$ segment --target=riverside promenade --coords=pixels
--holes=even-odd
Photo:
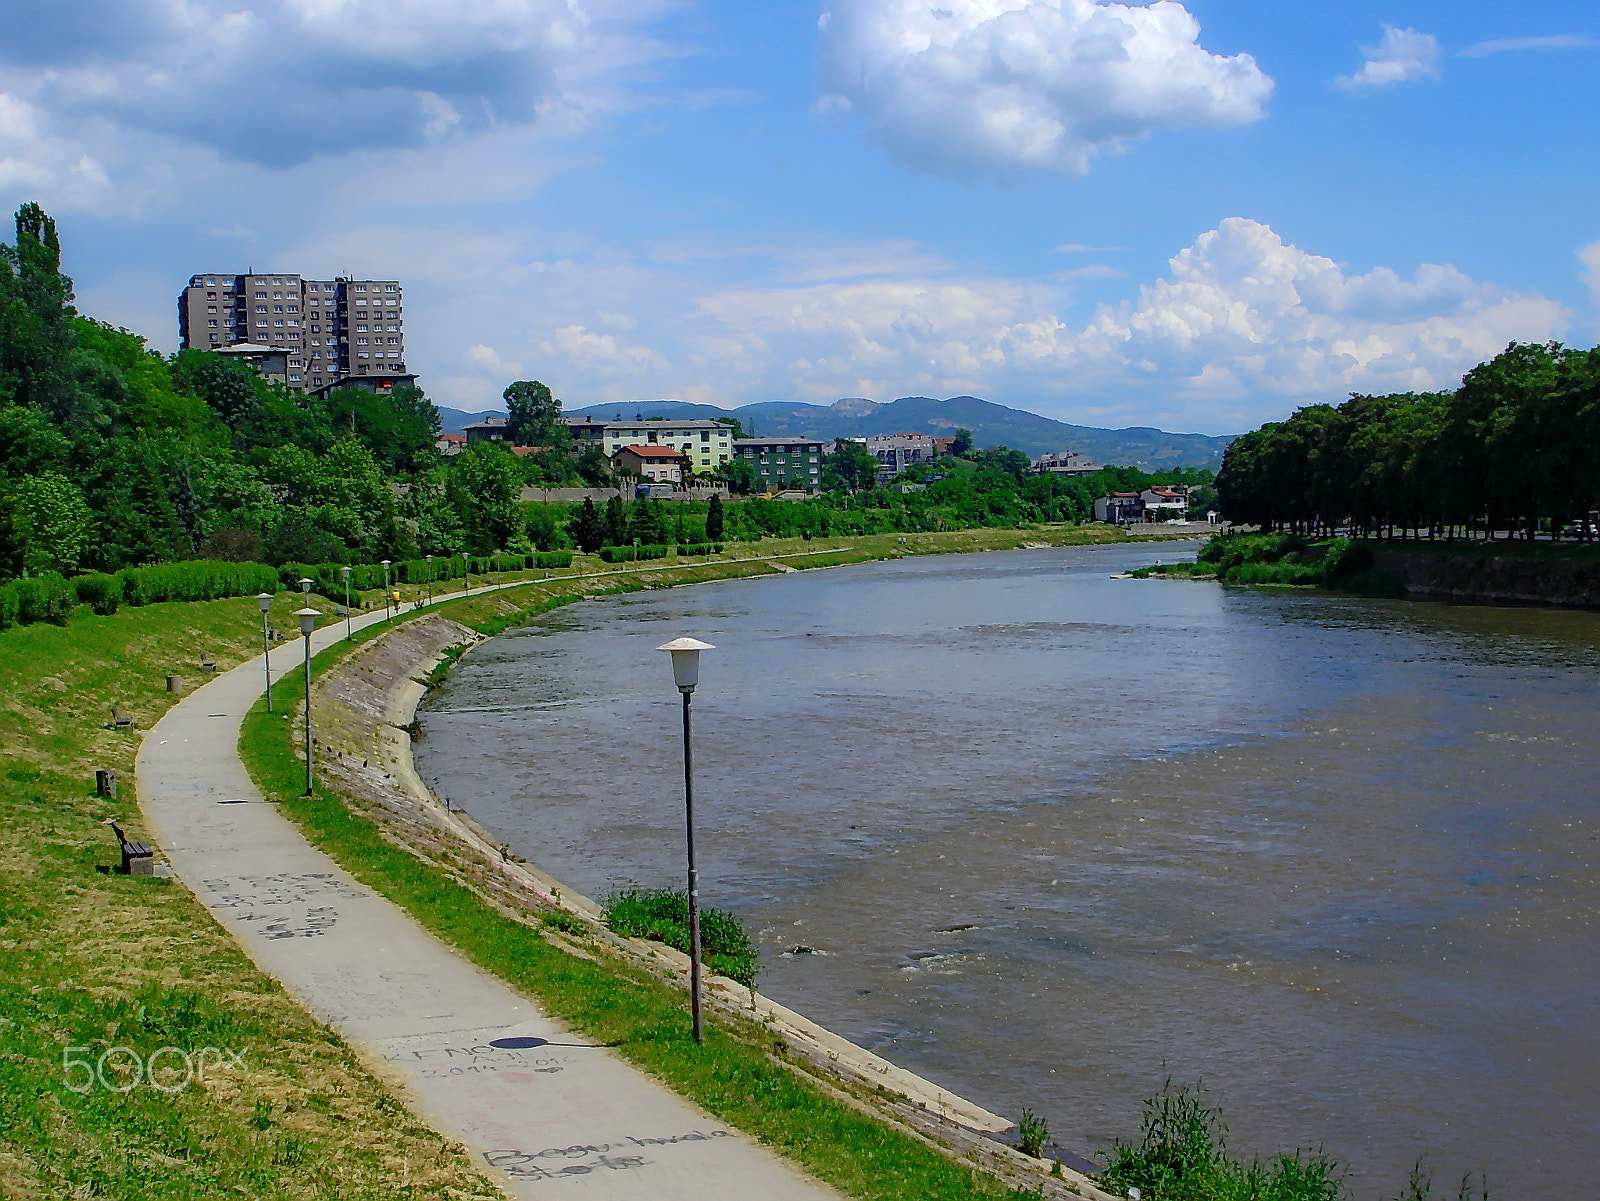
[[[256,962],[314,1015],[331,1026],[434,1128],[463,1144],[510,1197],[562,1196],[597,1201],[823,1201],[840,1195],[694,1106],[618,1056],[557,1024],[530,1000],[456,954],[394,905],[362,886],[314,847],[254,787],[237,752],[242,721],[265,687],[259,656],[203,686],[171,708],[143,739],[136,763],[136,785],[147,826],[173,870]],[[274,680],[302,664],[302,645],[294,638],[270,653]],[[313,654],[345,637],[345,623],[331,616],[312,638]],[[385,621],[382,612],[353,619],[356,629]],[[465,593],[436,596],[434,606]]]

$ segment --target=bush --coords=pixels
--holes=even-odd
[[[58,575],[43,575],[36,577],[17,580],[11,586],[15,591],[17,602],[16,624],[22,625],[45,622],[64,626],[72,610],[78,602],[76,591],[70,583]]]
[[[123,581],[120,576],[105,574],[91,574],[75,578],[72,582],[79,603],[91,605],[94,613],[104,616],[117,613],[123,598]]]
[[[669,548],[665,545],[641,545],[637,547],[631,546],[602,546],[597,553],[602,560],[608,563],[616,563],[665,558]]]
[[[719,552],[713,549],[713,544],[709,543],[678,545],[676,549],[677,553],[680,557],[695,557],[706,556]]]
[[[1250,1197],[1278,1201],[1338,1201],[1344,1190],[1335,1163],[1320,1154],[1280,1156],[1268,1165],[1257,1160],[1247,1165],[1228,1156],[1220,1112],[1204,1105],[1197,1094],[1184,1087],[1174,1088],[1169,1080],[1159,1095],[1145,1103],[1139,1144],[1115,1143],[1110,1164],[1099,1176],[1100,1182],[1122,1196],[1137,1187],[1145,1201],[1233,1201]]]
[[[614,894],[605,902],[605,919],[608,927],[620,934],[662,942],[684,953],[689,954],[688,900],[686,891],[674,889],[625,889]],[[721,910],[706,908],[699,913],[702,958],[707,969],[752,988],[759,970],[758,954],[746,932],[735,917]]]
[[[15,584],[11,583],[0,586],[0,630],[11,628],[18,623],[19,601]]]
[[[528,557],[528,566],[542,569],[565,568],[571,565],[573,558],[572,552],[566,551],[548,551],[534,553]]]
[[[209,600],[277,591],[279,584],[279,572],[264,564],[202,560],[123,569],[119,574],[123,584],[123,601],[132,607],[161,602]]]

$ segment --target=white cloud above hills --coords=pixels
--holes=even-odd
[[[821,108],[859,117],[872,140],[895,158],[920,168],[960,176],[976,173],[1012,174],[1031,168],[1082,176],[1098,154],[1115,152],[1157,130],[1240,125],[1260,118],[1273,85],[1248,54],[1216,56],[1199,45],[1199,24],[1182,4],[1164,0],[1144,6],[1064,0],[828,0],[820,21]]]

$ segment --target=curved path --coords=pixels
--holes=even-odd
[[[687,1102],[633,1066],[546,1017],[535,1003],[452,952],[393,904],[359,884],[308,842],[255,788],[236,752],[243,718],[264,690],[263,664],[260,656],[208,683],[178,703],[144,736],[136,764],[137,791],[146,822],[172,868],[257,963],[315,1015],[332,1026],[406,1097],[415,1113],[466,1147],[510,1196],[659,1201],[824,1201],[839,1195]],[[300,665],[303,649],[296,638],[271,652],[273,678]],[[313,634],[313,654],[345,636],[340,621]],[[354,619],[358,628],[384,621],[380,612]]]

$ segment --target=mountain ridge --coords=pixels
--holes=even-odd
[[[574,406],[566,414],[606,420],[641,418],[736,417],[749,435],[777,438],[814,438],[859,437],[906,432],[949,437],[959,428],[971,429],[978,447],[1007,445],[1033,456],[1050,452],[1076,451],[1099,463],[1155,469],[1181,467],[1216,468],[1232,437],[1170,432],[1143,425],[1116,429],[1071,424],[966,395],[942,399],[916,396],[883,403],[853,396],[825,405],[780,401],[758,402],[730,410],[711,405],[674,400],[635,401],[624,404]],[[472,413],[440,407],[444,431],[459,433],[465,424],[504,412],[495,409]]]

